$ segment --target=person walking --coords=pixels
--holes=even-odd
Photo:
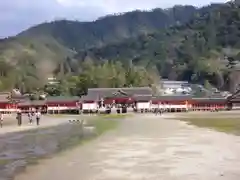
[[[40,123],[41,113],[39,109],[36,113],[36,120],[38,126]]]
[[[16,120],[17,118],[18,124],[18,126],[21,126],[22,124],[22,114],[21,110],[18,110]]]
[[[29,123],[32,124],[33,116],[31,111],[28,112]]]
[[[0,112],[0,125],[1,129],[3,125],[3,114],[4,113]]]

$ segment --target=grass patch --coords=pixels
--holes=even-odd
[[[230,133],[237,135],[240,135],[240,118],[236,117],[231,118],[219,117],[180,117],[179,120],[187,122],[188,124],[195,125],[199,127],[215,129],[215,130],[223,132]]]
[[[9,162],[9,160],[5,159],[0,159],[0,167],[2,167],[8,164]]]
[[[59,118],[66,117],[72,117],[79,116],[79,114],[45,114],[46,117],[57,118],[58,118],[61,117]]]
[[[119,123],[119,119],[122,119],[126,117],[128,115],[100,115],[98,116],[89,118],[88,120],[87,118],[87,126],[95,127],[94,128],[94,132],[93,132],[90,134],[79,133],[74,133],[69,137],[68,137],[65,139],[63,138],[58,147],[59,151],[60,152],[68,150],[78,145],[81,145],[86,143],[94,139],[108,131],[117,128],[117,127]],[[74,129],[78,128],[79,130],[81,129],[80,125],[76,125],[74,128]],[[73,131],[77,132],[76,130]]]
[[[116,119],[129,117],[132,115],[130,114],[101,114],[97,117],[108,119]]]
[[[38,163],[38,158],[36,157],[29,157],[31,158],[27,158],[27,160],[26,160],[29,165],[37,165]]]
[[[47,114],[44,116],[55,117],[62,117],[67,115],[65,114]]]
[[[118,121],[115,119],[103,119],[99,118],[101,119],[91,120],[90,120],[89,124],[95,127],[95,130],[98,135],[100,135],[107,131],[111,130],[112,129],[116,128],[119,122],[120,121]]]

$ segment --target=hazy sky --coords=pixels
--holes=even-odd
[[[17,34],[21,31],[30,27],[30,26],[38,24],[47,21],[51,21],[55,19],[65,19],[85,21],[89,21],[94,20],[99,17],[108,14],[120,12],[124,12],[133,10],[138,9],[150,9],[158,7],[163,8],[167,8],[177,4],[187,5],[186,4],[198,6],[207,5],[205,4],[220,2],[226,2],[226,0],[202,0],[198,1],[190,0],[0,0],[0,37],[4,37]]]

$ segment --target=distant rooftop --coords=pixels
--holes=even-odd
[[[190,82],[186,81],[179,81],[169,80],[163,79],[162,82],[164,84],[187,84]]]

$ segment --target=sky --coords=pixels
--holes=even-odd
[[[199,1],[187,0],[124,0],[0,0],[0,38],[6,37],[18,34],[20,32],[34,25],[42,23],[60,19],[64,19],[84,21],[90,21],[95,20],[100,17],[109,14],[131,11],[136,9],[147,10],[155,8],[168,8],[173,6],[177,4],[186,5],[203,6],[212,3],[222,2],[226,2],[226,0],[201,0]]]

